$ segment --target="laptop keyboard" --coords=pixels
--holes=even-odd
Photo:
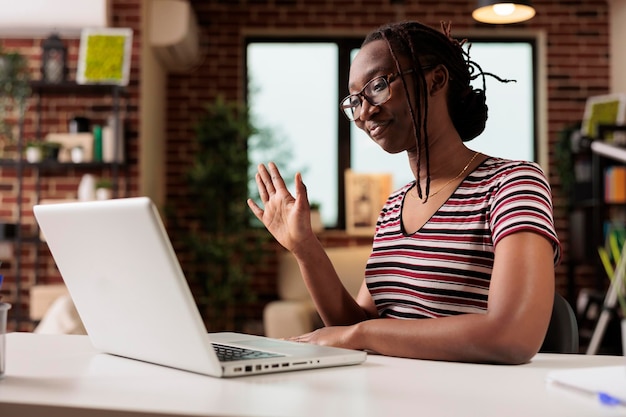
[[[229,346],[212,343],[214,349],[220,361],[232,361],[267,358],[285,356],[285,355],[249,349],[233,346]]]

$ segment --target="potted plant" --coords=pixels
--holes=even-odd
[[[314,201],[310,202],[311,225],[313,232],[318,233],[324,230],[324,225],[322,220],[320,208],[321,208],[321,203]]]
[[[186,252],[190,254],[190,260],[186,275],[195,291],[196,300],[208,327],[214,330],[233,330],[241,326],[234,314],[235,308],[254,299],[250,287],[251,267],[259,264],[263,255],[263,245],[270,236],[263,230],[253,230],[250,220],[252,215],[245,203],[248,193],[248,176],[249,162],[247,150],[248,137],[257,131],[250,121],[246,107],[219,98],[205,106],[196,125],[194,160],[186,175],[190,196],[193,203],[193,217],[185,235]]]
[[[7,158],[21,158],[21,145],[24,117],[27,105],[27,99],[30,95],[30,76],[26,59],[19,52],[5,52],[0,49],[0,156]]]
[[[626,261],[622,258],[626,256],[624,234],[614,230],[609,238],[610,242],[609,246],[614,260],[615,268],[613,272],[607,271],[611,284],[609,288],[614,287],[615,295],[617,304],[615,307],[621,318],[622,352],[626,357]]]
[[[38,141],[27,142],[25,149],[25,159],[30,163],[37,163],[42,161],[43,157],[43,143]]]
[[[610,281],[610,285],[608,289],[606,298],[604,302],[604,309],[598,322],[598,327],[603,320],[603,316],[609,317],[613,310],[621,319],[622,344],[623,354],[626,355],[626,258],[626,230],[619,228],[613,228],[608,234],[607,241],[605,245],[598,247],[598,252],[606,273]],[[604,327],[600,329],[604,332]],[[605,321],[602,326],[606,325]]]
[[[619,304],[619,308],[621,312],[621,324],[622,346],[622,351],[624,356],[626,356],[626,277],[624,271],[621,275],[621,282],[617,283],[617,296]]]
[[[62,147],[61,143],[49,141],[45,141],[47,142],[43,142],[43,159],[47,161],[58,161],[60,151]]]
[[[97,200],[106,200],[112,198],[112,192],[113,184],[111,180],[107,178],[99,178],[95,183],[95,196]]]

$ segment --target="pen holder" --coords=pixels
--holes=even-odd
[[[6,337],[7,321],[8,311],[11,307],[11,305],[7,303],[0,302],[0,378],[4,378],[3,377],[5,373],[6,355]]]

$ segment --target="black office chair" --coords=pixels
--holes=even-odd
[[[540,350],[541,353],[568,353],[572,354],[579,353],[579,339],[578,326],[575,314],[569,303],[559,294],[555,293],[552,315],[545,339]]]

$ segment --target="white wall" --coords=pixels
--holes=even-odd
[[[158,62],[150,46],[148,36],[144,36],[142,43],[140,72],[139,139],[139,195],[151,197],[157,207],[162,208],[165,200],[165,180],[166,96],[166,73]],[[150,15],[150,8],[152,1],[144,0],[142,6],[142,34],[150,34],[150,20],[144,17]]]

